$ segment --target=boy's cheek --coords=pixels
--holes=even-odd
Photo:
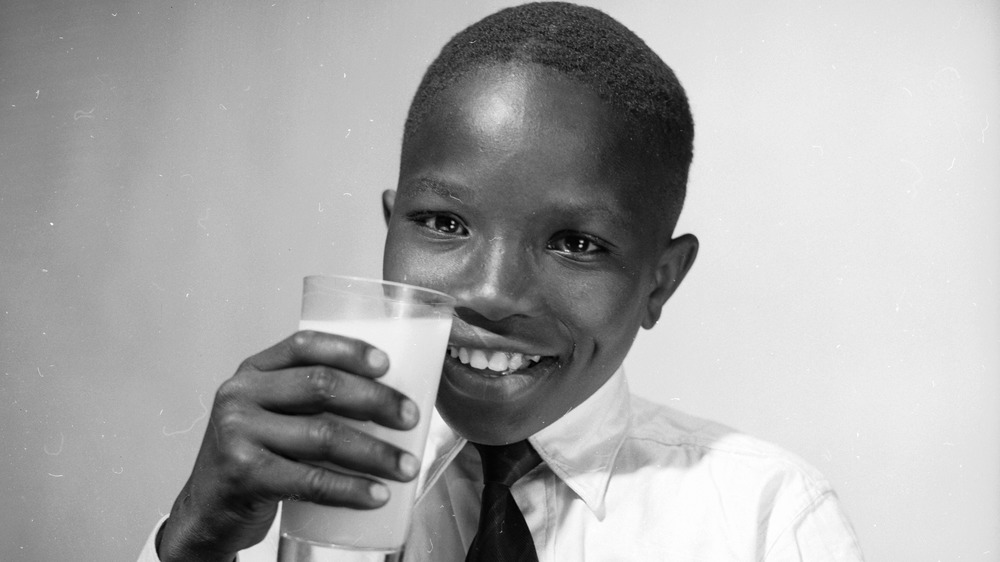
[[[417,284],[413,278],[417,272],[413,268],[411,264],[412,260],[412,256],[407,256],[407,253],[401,247],[391,244],[387,244],[384,257],[383,266],[383,275],[386,280]]]
[[[401,282],[446,292],[448,288],[448,280],[453,274],[454,264],[439,256],[422,251],[417,247],[403,243],[390,234],[386,244],[383,265],[383,277],[387,280]]]
[[[413,260],[413,250],[407,247],[406,239],[402,232],[404,228],[391,222],[385,245],[383,260],[383,273],[386,279],[396,281],[403,281],[402,276],[407,274],[409,269],[411,269],[409,262]]]

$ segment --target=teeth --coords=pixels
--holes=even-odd
[[[504,370],[508,368],[512,371],[519,369],[525,363],[524,356],[520,354],[513,354],[508,360]],[[491,362],[491,369],[492,367],[492,360]],[[504,360],[506,357],[504,354]]]
[[[493,351],[460,347],[449,346],[448,353],[453,358],[458,358],[461,363],[469,365],[473,368],[483,370],[487,369],[497,373],[508,373],[513,372],[537,362],[541,359],[541,355],[533,355],[527,356],[523,354],[514,352]]]
[[[482,350],[476,349],[471,352],[470,361],[470,365],[474,368],[479,369],[483,369],[488,366],[489,362],[484,351]]]

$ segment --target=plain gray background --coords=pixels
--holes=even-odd
[[[0,560],[133,559],[158,517],[167,512],[193,461],[214,390],[243,359],[295,329],[302,276],[316,272],[379,276],[384,229],[377,196],[394,185],[402,125],[408,102],[426,65],[451,34],[503,5],[499,2],[45,2],[6,0],[0,11]],[[692,413],[713,418],[788,447],[816,465],[832,480],[871,560],[997,560],[1000,555],[1000,314],[997,309],[1000,278],[1000,5],[994,1],[727,2],[594,2],[637,32],[674,68],[690,94],[697,126],[696,155],[680,232],[694,232],[703,242],[698,262],[654,331],[642,334],[626,365],[634,391]]]

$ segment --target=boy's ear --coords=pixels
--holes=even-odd
[[[393,210],[396,191],[391,189],[387,189],[382,194],[382,203],[384,218],[387,226]]]
[[[647,310],[642,322],[642,328],[651,329],[658,321],[663,306],[679,285],[695,261],[699,244],[698,240],[694,235],[686,234],[670,241],[661,254],[659,263],[655,273],[655,285],[647,301]]]

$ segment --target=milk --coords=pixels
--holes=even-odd
[[[345,423],[421,457],[426,441],[451,325],[451,317],[440,318],[384,319],[346,321],[320,321],[302,320],[300,329],[334,333],[366,341],[386,352],[391,360],[388,372],[377,380],[403,393],[419,405],[420,421],[414,429],[403,431],[389,429],[371,422],[363,422],[343,418]],[[391,497],[384,506],[373,510],[362,510],[322,506],[306,502],[286,501],[282,503],[281,531],[283,535],[312,542],[349,547],[391,551],[398,550],[405,542],[416,492],[417,478],[407,484],[385,479]]]

